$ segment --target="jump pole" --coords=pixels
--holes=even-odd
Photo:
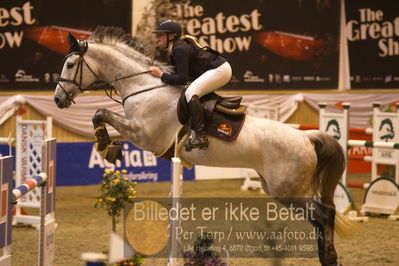
[[[1,202],[0,206],[2,207],[0,221],[0,248],[3,248],[3,255],[0,259],[0,266],[7,266],[11,265],[11,251],[12,213],[12,207],[16,200],[30,191],[39,186],[41,187],[40,231],[39,238],[39,249],[38,266],[52,266],[54,259],[55,247],[54,249],[55,239],[55,175],[56,144],[55,139],[49,139],[44,141],[43,146],[43,172],[14,189],[13,188],[13,156],[8,156],[0,158],[0,168]]]
[[[373,148],[392,149],[399,149],[399,143],[385,142],[379,142],[360,140],[348,140],[348,146],[353,147],[368,147]]]
[[[172,170],[171,191],[170,195],[171,199],[171,208],[177,208],[177,206],[180,202],[180,199],[182,195],[183,170],[181,160],[177,157],[172,157]],[[177,237],[177,228],[180,224],[180,219],[175,219],[170,221],[170,253],[168,261],[168,266],[174,266],[178,265],[179,252],[180,248],[180,244]]]
[[[170,192],[171,204],[171,208],[176,208],[179,203],[182,196],[183,174],[183,167],[180,158],[178,157],[177,148],[178,140],[178,136],[176,133],[175,142],[175,149],[174,156],[171,163],[171,188]],[[174,266],[178,265],[179,252],[180,248],[180,244],[177,238],[177,228],[180,224],[180,219],[175,219],[170,221],[169,225],[170,235],[170,252],[168,260],[168,266]]]
[[[316,130],[320,128],[319,126],[313,125],[309,125],[295,124],[289,123],[285,125],[287,125],[296,129],[303,130]],[[373,128],[349,128],[349,132],[352,133],[364,134],[371,135],[373,134]]]

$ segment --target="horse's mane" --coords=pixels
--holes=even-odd
[[[154,47],[148,43],[143,41],[142,40],[127,33],[121,28],[116,27],[98,26],[96,29],[87,40],[90,42],[99,43],[109,45],[128,57],[135,61],[139,61],[148,66],[152,65],[156,65],[162,68],[164,71],[173,72],[172,66],[165,65],[155,61],[155,63],[150,57],[151,53],[154,51]]]

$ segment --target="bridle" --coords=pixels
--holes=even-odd
[[[76,104],[73,98],[73,92],[68,93],[62,85],[61,82],[65,82],[74,84],[78,88],[81,93],[88,91],[93,91],[97,90],[104,89],[106,95],[116,102],[124,105],[125,101],[129,98],[135,95],[148,91],[166,86],[166,84],[163,84],[145,89],[138,91],[128,95],[121,101],[117,100],[112,96],[113,92],[117,95],[117,91],[114,86],[115,82],[125,79],[131,78],[140,75],[149,73],[149,71],[144,71],[128,75],[127,76],[117,77],[110,81],[100,80],[98,76],[95,72],[90,66],[85,59],[84,55],[88,48],[88,42],[84,40],[79,40],[79,51],[72,51],[68,53],[65,57],[63,61],[65,62],[70,56],[75,55],[79,55],[78,63],[73,79],[66,79],[59,76],[58,84],[67,97],[72,103]],[[95,77],[97,79],[92,83],[83,89],[81,85],[83,76],[83,65],[85,65]],[[77,81],[78,73],[80,73],[79,78],[79,82]]]

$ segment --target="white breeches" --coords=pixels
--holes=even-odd
[[[188,103],[190,101],[193,95],[198,95],[199,98],[209,93],[218,89],[229,82],[231,78],[232,74],[232,70],[230,65],[227,61],[217,68],[209,70],[204,73],[192,82],[187,89],[185,93],[186,98]]]

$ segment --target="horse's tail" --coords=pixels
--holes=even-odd
[[[317,157],[317,165],[313,177],[313,184],[312,182],[313,192],[321,194],[315,196],[320,196],[323,203],[329,206],[334,206],[334,192],[339,181],[345,169],[345,157],[342,148],[336,140],[328,134],[321,131],[312,130],[307,132],[308,137],[314,144]]]
[[[338,183],[345,169],[346,164],[343,149],[333,137],[324,132],[316,130],[308,130],[307,134],[310,140],[314,143],[317,156],[317,165],[312,180],[313,180],[312,185],[314,193],[321,198],[322,203],[335,209],[334,198],[334,193]],[[337,233],[341,236],[350,236],[355,228],[356,229],[356,223],[338,212],[336,212],[335,219],[335,228]]]

